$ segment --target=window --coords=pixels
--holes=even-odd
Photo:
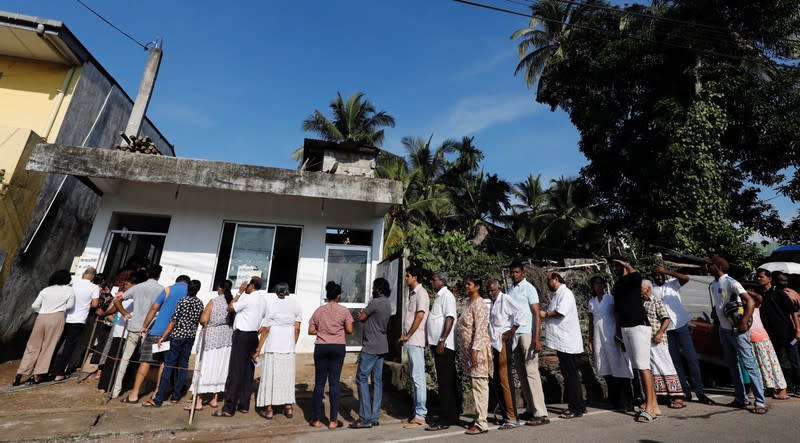
[[[231,280],[235,288],[255,276],[260,277],[265,285],[264,289],[270,290],[278,282],[286,282],[290,288],[290,292],[294,292],[295,288],[302,232],[301,228],[295,227],[263,225],[229,222],[224,222],[215,277],[215,286],[226,279]]]

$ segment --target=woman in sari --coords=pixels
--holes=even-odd
[[[471,435],[482,434],[488,432],[489,377],[493,374],[493,362],[491,340],[489,334],[489,308],[481,296],[481,289],[482,281],[474,277],[467,277],[465,285],[468,295],[467,306],[458,320],[456,334],[459,344],[459,361],[464,375],[469,377],[477,416],[475,421],[464,434]]]

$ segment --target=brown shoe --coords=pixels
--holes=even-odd
[[[403,427],[406,428],[416,428],[424,426],[426,426],[426,422],[423,420],[416,417],[413,417],[415,418],[405,420],[403,423]]]

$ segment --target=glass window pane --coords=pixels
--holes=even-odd
[[[234,288],[239,286],[254,276],[260,276],[263,281],[267,282],[272,254],[274,227],[238,225],[235,234],[228,273],[228,279],[234,282]]]
[[[354,319],[353,328],[353,333],[346,336],[346,346],[361,346],[362,344],[363,331],[364,323],[358,320],[358,313],[364,308],[350,308],[349,310]]]
[[[342,287],[341,303],[366,303],[367,288],[366,287],[368,256],[368,251],[363,250],[341,249],[331,248],[328,250],[327,265],[327,281],[334,281]]]

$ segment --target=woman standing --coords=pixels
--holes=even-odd
[[[327,303],[316,310],[309,321],[308,335],[316,335],[314,354],[315,372],[315,385],[313,393],[313,416],[310,424],[314,427],[322,427],[321,419],[323,412],[323,393],[326,380],[329,386],[330,406],[330,414],[329,429],[335,429],[340,426],[337,420],[340,396],[340,377],[346,350],[345,342],[345,335],[353,333],[353,318],[349,310],[339,304],[340,296],[342,291],[341,286],[330,280],[325,286]]]
[[[210,407],[214,408],[218,407],[218,394],[224,391],[228,373],[228,365],[231,351],[233,331],[232,327],[235,314],[227,312],[227,307],[233,297],[231,291],[233,283],[228,279],[217,287],[217,296],[208,302],[201,315],[200,324],[204,326],[203,354],[198,382],[192,382],[192,391],[197,390],[197,398],[194,410],[202,410],[203,401],[200,394],[213,394],[212,398],[208,403]],[[191,407],[186,407],[187,411]]]
[[[616,320],[614,313],[614,297],[606,292],[606,285],[603,279],[597,275],[590,279],[589,284],[594,295],[589,301],[588,306],[589,321],[588,332],[589,350],[593,352],[597,375],[604,377],[607,387],[609,401],[615,408],[626,409],[632,408],[632,389],[631,382],[633,375],[630,361],[619,345],[615,342]]]
[[[51,360],[65,324],[65,312],[74,306],[75,300],[74,293],[70,284],[71,276],[68,270],[58,270],[51,276],[47,287],[40,291],[37,297],[31,306],[34,312],[38,313],[23,356],[13,383],[14,387],[21,384],[22,375],[33,375],[27,382],[37,385],[48,372]]]
[[[473,398],[477,414],[475,422],[465,433],[470,436],[488,432],[488,414],[489,386],[488,381],[493,369],[493,359],[491,349],[491,340],[489,334],[489,310],[480,293],[482,281],[474,277],[467,277],[465,285],[468,296],[467,305],[463,313],[459,318],[456,331],[459,342],[459,360],[463,373],[470,378]]]
[[[643,302],[652,330],[652,340],[650,350],[650,363],[654,381],[654,389],[657,397],[667,397],[669,401],[669,408],[678,409],[685,407],[683,390],[669,351],[666,332],[671,320],[665,306],[661,300],[652,297],[652,282],[648,280],[642,280],[641,287]],[[660,408],[656,407],[656,414],[660,416]]]
[[[763,301],[763,296],[759,293],[755,291],[749,291],[749,293],[754,300],[756,305],[752,317],[753,321],[750,330],[750,337],[754,355],[763,380],[765,389],[771,389],[773,398],[777,400],[788,400],[790,398],[787,392],[787,383],[781,365],[769,336],[760,318],[760,308]]]
[[[263,320],[259,331],[260,335],[259,343],[253,358],[258,359],[263,346],[265,354],[262,366],[262,373],[255,406],[265,408],[258,414],[268,420],[273,418],[273,405],[283,405],[283,413],[288,418],[293,418],[293,405],[295,401],[295,351],[296,343],[299,337],[302,318],[302,310],[296,300],[289,297],[289,287],[287,283],[279,283],[274,288],[277,298],[269,307],[267,315]]]

